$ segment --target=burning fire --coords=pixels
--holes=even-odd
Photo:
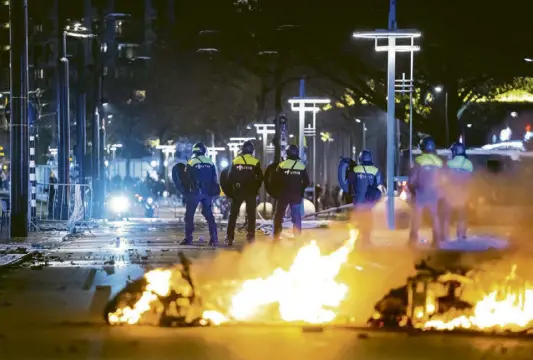
[[[297,254],[288,270],[277,268],[268,277],[245,280],[227,295],[229,302],[228,310],[203,310],[202,318],[216,325],[232,321],[263,321],[265,312],[275,306],[281,320],[288,322],[300,322],[316,324],[332,322],[336,317],[336,309],[344,299],[348,291],[347,286],[335,280],[342,266],[348,259],[348,255],[353,249],[358,234],[357,230],[351,230],[349,239],[338,249],[332,253],[326,255],[322,255],[317,243],[313,241],[299,249]],[[127,306],[119,309],[108,315],[110,324],[133,324],[138,323],[144,313],[150,310],[159,296],[165,296],[170,294],[172,270],[155,270],[144,274],[148,285],[139,300],[131,307]]]
[[[515,274],[516,270],[516,264],[512,269],[511,274],[507,277],[503,286],[485,295],[480,301],[476,303],[472,314],[468,315],[464,314],[455,316],[451,320],[433,319],[425,323],[424,328],[428,329],[443,330],[463,329],[482,330],[508,330],[512,331],[521,330],[527,330],[529,326],[533,323],[533,289],[528,287],[527,283],[522,283],[518,281]]]
[[[145,278],[147,282],[146,290],[142,294],[141,298],[137,301],[133,307],[126,306],[126,307],[117,309],[117,311],[108,315],[109,324],[135,324],[141,319],[142,314],[150,310],[152,303],[158,299],[158,296],[167,296],[170,291],[170,281],[172,274],[172,270],[164,270],[156,269],[145,274]]]

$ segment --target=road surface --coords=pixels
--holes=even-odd
[[[65,242],[57,242],[53,248],[45,250],[42,258],[35,262],[30,261],[15,268],[4,268],[0,273],[0,357],[4,359],[215,359],[270,359],[275,358],[298,359],[451,359],[532,359],[533,342],[520,339],[509,339],[447,335],[408,336],[404,334],[365,332],[351,330],[327,329],[322,332],[304,332],[299,327],[238,327],[174,329],[136,326],[128,327],[110,327],[104,324],[103,310],[106,303],[114,294],[122,289],[128,280],[140,277],[147,269],[159,266],[168,266],[177,262],[177,251],[183,251],[194,260],[193,267],[202,267],[202,260],[216,257],[232,259],[214,268],[218,277],[234,266],[262,266],[269,244],[259,245],[256,251],[246,251],[239,256],[234,250],[214,249],[206,246],[184,247],[176,245],[183,235],[182,227],[170,224],[157,226],[134,224],[105,228]],[[415,255],[404,248],[384,248],[354,253],[350,261],[354,268],[352,281],[357,285],[349,304],[356,314],[357,321],[364,322],[376,300],[392,287],[401,284],[412,271]],[[339,224],[330,230],[318,230],[311,235],[332,248],[337,247],[347,236],[346,225]],[[199,225],[196,240],[202,234],[207,242],[206,227]],[[244,234],[238,234],[237,243],[242,246]],[[120,247],[116,246],[116,237],[120,237]],[[240,263],[233,262],[240,256]]]

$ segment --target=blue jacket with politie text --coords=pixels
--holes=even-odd
[[[310,182],[305,164],[301,160],[288,159],[281,162],[276,169],[275,178],[275,185],[280,191],[280,198],[291,203],[300,203],[304,197],[305,189],[309,186]]]
[[[216,169],[210,158],[204,155],[193,155],[187,164],[187,170],[186,170],[190,183],[192,193],[211,196],[219,195],[220,191],[217,179]]]
[[[423,153],[415,158],[414,165],[410,172],[408,183],[409,189],[415,197],[417,201],[436,201],[443,197],[443,185],[445,180],[444,165],[442,159],[434,153]]]
[[[237,196],[243,196],[257,194],[261,186],[263,179],[263,174],[259,160],[250,154],[242,154],[233,159],[231,168],[230,169],[229,178],[231,185],[232,185]]]
[[[472,162],[469,159],[462,155],[458,155],[447,161],[446,166],[447,195],[448,201],[453,204],[463,203],[468,200],[469,192],[474,170]]]
[[[348,175],[348,183],[352,192],[353,196],[353,202],[357,204],[362,204],[368,202],[366,196],[369,185],[376,187],[382,184],[382,175],[378,168],[371,164],[362,164],[360,165],[356,165]]]

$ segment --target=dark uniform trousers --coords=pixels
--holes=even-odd
[[[247,239],[253,239],[255,236],[256,214],[256,194],[248,194],[243,196],[237,196],[231,200],[231,207],[227,230],[227,238],[233,241],[234,236],[237,218],[239,214],[241,205],[244,203],[246,204],[247,228]]]

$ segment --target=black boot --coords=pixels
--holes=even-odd
[[[192,240],[188,239],[186,239],[182,240],[179,244],[180,245],[192,245]]]

